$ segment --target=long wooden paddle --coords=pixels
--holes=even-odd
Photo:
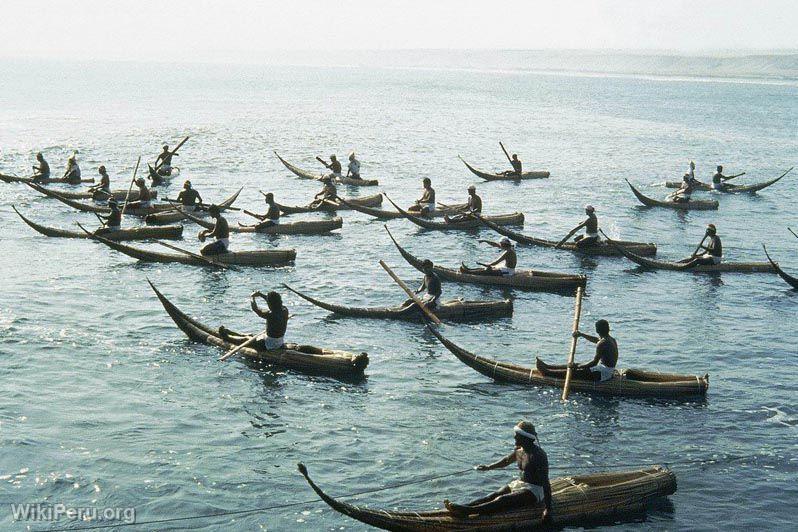
[[[406,293],[419,307],[426,315],[432,321],[437,325],[441,325],[441,322],[435,314],[431,312],[421,300],[417,296],[391,269],[384,261],[380,260],[379,263],[385,270],[388,274]]]
[[[209,264],[223,269],[227,269],[227,266],[207,258],[207,257],[197,254],[158,240],[155,240],[155,244],[156,243],[163,246],[186,255],[190,256],[194,258],[205,262]]]
[[[727,181],[741,176],[746,175],[746,172],[743,172],[741,173],[726,177],[724,181]]]
[[[578,226],[572,230],[556,245],[554,249],[558,249],[564,244],[580,229],[581,229],[582,225],[580,223],[580,226]]]
[[[699,244],[696,249],[692,254],[691,256],[694,257],[696,256],[703,245],[708,235],[705,234],[704,238],[702,240]]]
[[[182,207],[191,207],[180,204],[176,198],[172,198],[164,197],[163,200],[164,201],[174,205],[178,205]],[[230,206],[220,206],[220,211],[228,210],[233,211],[241,211],[241,209]],[[207,210],[210,206],[210,204],[201,202],[197,204],[201,209]]]
[[[566,376],[563,389],[562,398],[563,402],[567,399],[570,389],[570,384],[572,376],[572,372],[576,347],[577,345],[578,337],[572,336],[571,347],[567,363]],[[581,313],[583,290],[583,286],[578,286],[576,295],[575,312],[573,326],[573,333],[578,332]]]
[[[798,238],[798,234],[796,234],[792,229],[788,227],[788,229],[790,232],[791,233],[797,238]]]
[[[170,152],[168,153],[172,156],[174,156],[183,144],[188,140],[189,140],[189,136],[187,136]],[[163,159],[162,158],[161,162],[156,165],[154,169],[157,172],[158,169],[162,167],[164,163]]]
[[[317,156],[315,158],[326,167],[329,168],[329,167],[328,163],[321,158]]]
[[[100,222],[103,227],[105,226],[106,222],[101,218],[97,212],[92,211]]]
[[[139,156],[136,165],[134,169],[133,177],[130,184],[129,188],[127,192],[121,213],[121,215],[124,215],[133,185],[135,185],[137,172],[141,161],[141,156]]]
[[[238,345],[234,348],[230,350],[218,359],[220,361],[225,361],[231,358],[243,348],[248,346],[267,334],[267,330],[264,330],[259,333],[250,337],[248,340]]]
[[[506,149],[501,141],[499,143],[502,149],[508,160],[511,164],[512,166],[512,160]]]

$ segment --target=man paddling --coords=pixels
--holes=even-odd
[[[310,205],[311,208],[317,208],[327,201],[333,201],[337,199],[337,190],[332,177],[328,175],[321,178],[321,180],[324,184],[322,190],[314,196],[314,201]]]
[[[598,220],[595,212],[595,208],[591,205],[586,205],[585,208],[586,219],[569,232],[567,236],[557,245],[558,249],[563,244],[575,233],[584,227],[586,232],[582,235],[577,235],[574,241],[577,248],[581,248],[591,246],[595,244],[599,241],[598,226]]]
[[[33,181],[36,182],[46,179],[50,179],[50,167],[46,160],[44,159],[43,154],[39,152],[36,154],[36,158],[38,165],[31,166],[34,172],[33,177]]]
[[[115,231],[120,229],[122,216],[117,200],[113,197],[108,200],[108,206],[110,209],[110,213],[106,216],[97,215],[102,220],[103,226],[95,231],[95,234],[101,235],[110,232]]]
[[[334,177],[341,178],[342,168],[341,162],[336,159],[338,158],[334,154],[330,156],[330,162],[329,164],[325,162],[319,158],[320,162],[328,169],[329,169]]]
[[[675,202],[690,202],[692,193],[695,189],[696,180],[688,173],[686,173],[678,190],[669,196]]]
[[[171,176],[172,170],[172,157],[180,155],[176,153],[170,153],[168,145],[164,145],[163,150],[156,159],[155,163],[155,167],[158,168],[157,173],[162,176]]]
[[[354,151],[349,156],[349,160],[348,169],[346,177],[352,177],[350,178],[361,180],[360,169],[361,163],[356,159]]]
[[[288,309],[283,305],[281,297],[277,292],[271,291],[266,295],[259,291],[255,291],[251,296],[251,308],[257,315],[266,320],[267,324],[267,336],[261,341],[261,345],[267,350],[273,350],[282,348],[285,344],[284,339],[286,333],[289,316]],[[268,307],[268,311],[262,310],[257,303],[256,297],[265,299]]]
[[[723,166],[719,164],[716,168],[716,172],[712,178],[712,189],[720,191],[726,189],[728,185],[727,186],[724,182],[730,178],[724,175],[723,174]]]
[[[268,350],[282,349],[285,345],[284,338],[287,330],[287,326],[289,315],[287,308],[283,306],[281,297],[277,292],[271,291],[266,295],[259,291],[251,293],[251,308],[257,315],[266,320],[267,324],[266,338],[256,341],[252,347]],[[246,341],[249,338],[243,337],[233,337],[233,334],[223,326],[219,326],[219,336],[226,341],[234,341],[238,343]],[[258,296],[266,300],[268,309],[266,312],[258,306],[256,299]]]
[[[71,184],[79,184],[81,181],[81,172],[76,159],[76,154],[74,153],[70,155],[67,161],[67,167],[63,176],[61,180]]]
[[[268,206],[267,212],[263,215],[261,215],[247,211],[244,211],[250,215],[262,221],[262,222],[254,226],[256,232],[269,227],[274,226],[279,224],[280,214],[280,208],[275,204],[273,193],[269,192],[264,195],[265,201]]]
[[[408,208],[408,212],[420,213],[426,215],[432,214],[435,210],[436,202],[435,195],[435,191],[432,187],[430,178],[424,178],[422,182],[423,186],[423,190],[422,197],[416,201],[414,205]]]
[[[229,248],[229,236],[230,232],[228,222],[221,214],[219,207],[215,204],[208,207],[208,212],[215,221],[213,229],[206,229],[200,232],[198,238],[203,243],[207,237],[212,237],[216,240],[200,249],[200,253],[205,256],[220,255],[228,252]]]
[[[512,241],[508,237],[503,237],[498,243],[486,240],[479,240],[478,242],[484,243],[502,250],[501,255],[491,263],[485,264],[483,269],[475,268],[468,268],[463,264],[460,268],[460,272],[479,275],[511,276],[515,274],[515,269],[517,265],[517,255]]]
[[[583,338],[596,345],[595,356],[590,362],[582,364],[573,364],[572,369],[572,378],[587,380],[596,382],[610,380],[615,376],[618,357],[618,348],[616,339],[610,335],[610,324],[605,320],[601,319],[595,322],[595,327],[598,337],[577,331],[573,333],[574,338]],[[548,366],[544,368],[539,365],[541,372],[547,376],[564,379],[567,372],[567,366]]]
[[[535,427],[531,422],[521,421],[514,427],[515,447],[510,454],[490,465],[480,465],[475,468],[479,471],[486,471],[504,468],[516,462],[519,470],[519,478],[486,497],[461,505],[452,503],[448,500],[443,501],[446,508],[454,517],[466,518],[472,515],[487,515],[537,506],[543,506],[542,518],[544,522],[550,522],[552,515],[552,501],[548,458],[545,452],[540,446]]]
[[[99,183],[93,186],[89,187],[89,192],[96,196],[100,196],[104,193],[109,196],[110,192],[110,178],[104,165],[102,165],[98,168],[98,172],[101,177]]]
[[[438,276],[434,271],[434,265],[432,261],[425,259],[422,264],[422,271],[424,274],[423,282],[415,292],[415,294],[425,293],[420,299],[424,306],[430,310],[434,310],[442,294],[442,287],[441,282]],[[419,311],[418,306],[412,299],[408,299],[403,306],[402,313],[409,313]]]
[[[198,191],[192,188],[192,184],[189,180],[185,180],[182,191],[178,195],[177,200],[183,207],[190,208],[197,210],[201,207],[202,199]]]
[[[513,154],[510,162],[513,168],[513,170],[504,171],[502,174],[506,176],[513,176],[520,177],[522,174],[522,163],[519,158],[517,154]]]
[[[145,181],[143,178],[139,178],[134,182],[138,188],[139,194],[138,201],[127,202],[127,208],[145,209],[151,207],[152,194]]]
[[[722,262],[723,252],[721,239],[717,234],[717,230],[715,224],[709,224],[706,229],[704,237],[698,247],[697,251],[690,257],[681,261],[688,267],[703,265],[717,265]]]
[[[482,200],[476,193],[476,188],[473,184],[468,187],[468,197],[467,204],[458,211],[464,213],[454,216],[444,216],[445,221],[448,223],[458,222],[470,220],[475,218],[470,213],[482,213]]]

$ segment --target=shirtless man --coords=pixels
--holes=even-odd
[[[609,323],[602,319],[595,322],[595,327],[598,337],[590,335],[577,331],[572,334],[576,338],[583,338],[596,345],[595,356],[590,362],[582,364],[573,364],[572,369],[572,378],[594,381],[604,381],[612,379],[615,375],[618,358],[618,350],[617,341],[611,336]],[[544,375],[559,378],[566,378],[567,366],[547,366],[540,369]]]
[[[435,191],[432,187],[430,178],[423,178],[423,193],[421,198],[415,202],[416,203],[408,208],[408,212],[428,215],[434,212],[436,204]]]
[[[37,181],[50,178],[50,166],[44,158],[41,152],[36,154],[36,159],[38,163],[38,166],[34,165],[32,168],[34,172],[33,178],[34,182]]]
[[[177,201],[184,207],[192,208],[195,210],[199,209],[202,203],[202,199],[199,193],[194,189],[193,189],[190,181],[186,180],[183,186],[183,190],[178,194]]]
[[[199,233],[198,238],[203,243],[207,237],[214,237],[215,241],[201,248],[200,253],[205,256],[212,255],[219,255],[229,252],[229,236],[230,232],[228,222],[221,214],[219,207],[216,205],[211,205],[208,209],[209,214],[214,218],[215,222],[213,229],[206,229]]]
[[[515,269],[517,265],[517,255],[512,242],[509,238],[503,237],[498,243],[485,240],[479,240],[478,242],[484,243],[498,248],[502,250],[502,254],[495,260],[488,264],[479,263],[485,268],[469,268],[462,264],[459,272],[478,275],[511,276],[515,274]]]
[[[475,219],[470,213],[475,212],[479,214],[482,212],[482,200],[476,193],[476,187],[472,185],[468,187],[468,200],[466,205],[459,210],[464,214],[460,214],[453,216],[444,216],[445,221],[448,223],[453,223]]]
[[[487,496],[464,505],[455,504],[445,499],[444,504],[447,510],[455,517],[466,518],[471,515],[488,515],[516,509],[539,506],[543,506],[542,518],[544,522],[550,522],[552,515],[552,506],[551,487],[549,479],[549,465],[546,453],[540,446],[535,427],[531,422],[521,421],[514,427],[515,447],[510,454],[490,465],[480,465],[475,468],[482,471],[504,468],[514,463],[518,466],[520,478],[511,482],[506,486]]]

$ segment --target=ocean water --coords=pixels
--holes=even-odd
[[[213,271],[183,265],[143,264],[89,241],[44,238],[21,223],[9,205],[46,225],[67,227],[96,220],[17,185],[0,184],[2,238],[0,309],[0,529],[19,530],[94,524],[13,522],[10,503],[63,503],[70,506],[135,507],[138,522],[274,507],[260,512],[140,525],[139,529],[361,530],[366,527],[334,512],[315,497],[294,467],[301,460],[321,486],[338,496],[397,485],[350,500],[378,508],[433,509],[445,498],[465,501],[500,486],[516,475],[514,468],[488,473],[472,472],[425,481],[495,459],[512,449],[512,426],[521,418],[535,422],[555,476],[668,463],[678,476],[678,491],[643,517],[606,525],[608,530],[794,529],[798,498],[796,334],[798,295],[775,275],[646,272],[619,258],[586,258],[548,249],[519,247],[519,267],[582,273],[590,277],[582,317],[586,331],[597,318],[609,319],[620,346],[620,366],[711,376],[707,400],[686,402],[594,398],[576,393],[564,404],[558,390],[496,384],[460,363],[418,324],[338,318],[284,292],[291,314],[289,340],[370,354],[366,380],[354,383],[281,371],[257,371],[239,361],[217,362],[218,349],[189,342],[170,320],[146,283],[148,278],[182,309],[210,324],[257,331],[264,325],[249,309],[248,294],[289,285],[328,301],[354,305],[393,305],[404,298],[377,263],[382,258],[413,284],[421,278],[399,256],[378,220],[343,211],[344,227],[333,236],[232,236],[235,249],[296,248],[299,256],[292,268]],[[699,178],[708,180],[716,163],[748,184],[778,176],[798,160],[798,90],[796,84],[524,72],[401,68],[48,63],[0,62],[0,172],[24,175],[40,150],[57,173],[74,149],[87,176],[105,163],[116,188],[126,186],[138,155],[152,161],[162,145],[191,135],[176,163],[183,170],[168,194],[187,176],[206,199],[222,198],[244,186],[238,207],[262,210],[259,189],[273,191],[284,204],[305,204],[320,186],[291,176],[273,155],[274,150],[301,167],[320,169],[313,156],[357,152],[366,178],[380,178],[380,189],[405,205],[420,195],[421,178],[431,177],[441,202],[463,201],[467,185],[476,183],[487,213],[521,211],[527,216],[523,232],[556,240],[582,220],[584,203],[595,204],[602,228],[616,238],[657,242],[660,258],[679,258],[693,251],[707,223],[717,224],[729,260],[764,260],[761,243],[794,275],[798,270],[798,241],[788,233],[798,196],[795,174],[753,197],[722,195],[718,211],[681,213],[638,206],[623,178],[655,197],[695,159]],[[572,297],[445,283],[445,296],[478,299],[514,298],[515,315],[489,323],[445,324],[442,333],[469,350],[519,364],[533,364],[536,356],[564,363],[569,345],[574,301]],[[496,256],[476,238],[494,238],[491,232],[428,232],[398,219],[387,224],[409,251],[451,266]],[[483,184],[456,159],[458,154],[486,170],[506,168],[497,140],[521,156],[526,168],[551,170],[551,180]],[[197,248],[196,227],[186,226],[184,247]],[[581,342],[576,357],[588,360],[591,345]],[[373,193],[342,187],[347,196]]]

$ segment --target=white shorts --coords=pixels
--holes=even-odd
[[[545,498],[545,493],[543,487],[526,482],[522,480],[518,479],[511,482],[508,486],[512,493],[515,493],[523,491],[528,491],[532,493],[537,498],[538,502],[543,502]]]
[[[614,377],[616,370],[615,368],[611,368],[600,364],[591,368],[590,367],[591,372],[597,372],[601,374],[601,382],[610,380]]]
[[[264,345],[267,350],[275,350],[284,347],[285,342],[284,341],[284,337],[276,338],[272,338],[267,336],[263,341]]]
[[[705,259],[711,259],[713,264],[716,265],[720,264],[722,261],[722,257],[720,257],[714,256],[708,253],[706,253],[702,255],[701,254],[700,258]]]
[[[515,269],[506,267],[502,266],[504,267],[499,267],[497,270],[501,272],[502,276],[513,276],[515,273]]]

